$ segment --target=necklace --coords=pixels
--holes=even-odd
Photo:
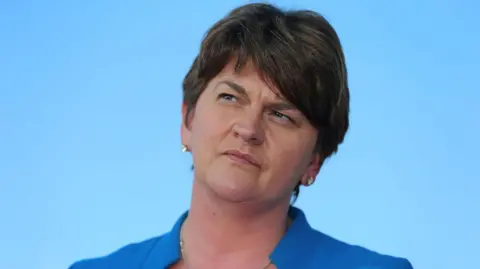
[[[186,261],[185,256],[184,246],[184,242],[182,238],[180,238],[180,246],[181,256],[184,261]],[[269,259],[268,263],[260,269],[265,269],[269,267],[272,263],[273,262]],[[188,269],[188,267],[186,268]],[[186,264],[185,265],[186,267]]]

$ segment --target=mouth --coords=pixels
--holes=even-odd
[[[247,153],[242,152],[238,150],[229,150],[224,153],[231,159],[231,160],[237,163],[254,166],[255,167],[259,168],[261,167],[259,162],[251,155]]]

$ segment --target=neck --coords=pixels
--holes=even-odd
[[[190,210],[187,218],[182,228],[182,234],[185,245],[185,254],[187,263],[197,264],[196,268],[207,268],[213,264],[217,265],[221,268],[254,268],[267,261],[270,254],[284,234],[287,227],[289,200],[273,206],[262,206],[252,203],[230,203],[222,200],[210,192],[202,185],[193,181],[193,192]]]

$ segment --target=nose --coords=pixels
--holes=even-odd
[[[259,116],[253,115],[252,116],[244,118],[236,122],[233,126],[233,132],[235,136],[241,138],[245,142],[249,144],[256,145],[260,145],[264,142],[265,136],[264,131],[261,125],[261,120]]]

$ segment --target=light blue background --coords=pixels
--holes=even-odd
[[[181,154],[179,135],[181,95],[181,82],[198,50],[202,34],[218,19],[243,1],[78,1],[18,1],[1,0],[0,8],[0,269],[61,269],[78,259],[106,254],[127,243],[138,241],[166,232],[189,204],[191,178],[189,154]],[[351,129],[338,154],[325,165],[315,186],[303,190],[297,205],[305,210],[313,226],[340,239],[390,254],[408,257],[417,269],[480,268],[480,178],[479,173],[480,103],[480,34],[479,3],[474,1],[413,1],[291,1],[277,1],[282,7],[312,8],[326,15],[337,30],[343,42],[348,63],[352,100]]]

